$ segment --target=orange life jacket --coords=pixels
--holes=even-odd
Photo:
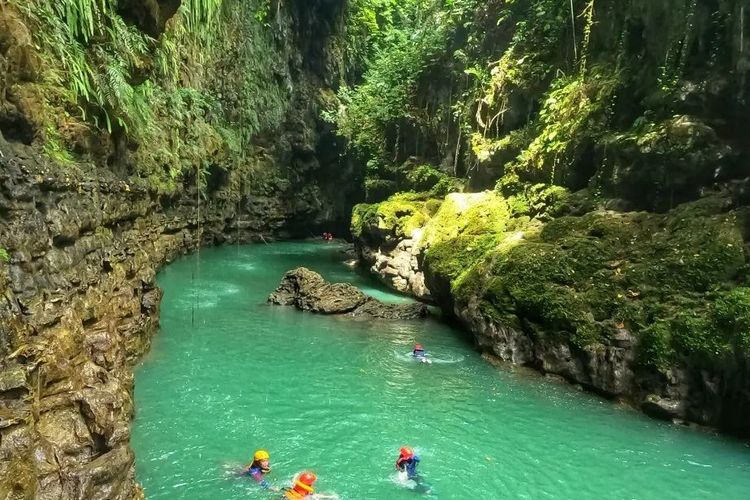
[[[293,487],[285,491],[285,497],[292,499],[297,499],[304,498],[314,493],[314,489],[298,480],[295,483]]]

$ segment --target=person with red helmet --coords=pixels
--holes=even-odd
[[[305,471],[296,477],[293,482],[293,486],[285,490],[285,497],[292,499],[298,499],[312,496],[314,493],[313,483],[317,480],[317,476],[312,471]]]
[[[412,352],[413,358],[418,361],[424,363],[432,363],[427,357],[428,356],[424,349],[422,345],[418,343],[416,343]]]
[[[305,471],[294,478],[292,488],[287,488],[284,492],[284,496],[289,499],[302,499],[306,498],[315,499],[337,499],[338,497],[334,495],[328,495],[316,494],[314,491],[313,485],[317,479],[316,474],[310,471]]]
[[[406,471],[408,479],[415,480],[418,478],[416,467],[420,460],[420,456],[416,455],[411,447],[404,446],[400,448],[400,454],[395,464],[396,469],[402,472]]]

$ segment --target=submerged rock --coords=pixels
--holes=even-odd
[[[346,314],[356,317],[399,320],[424,318],[428,315],[427,307],[422,304],[386,304],[366,295],[353,285],[344,283],[330,283],[324,280],[321,275],[304,267],[300,267],[286,273],[277,289],[269,296],[268,301],[273,304],[280,305],[292,305],[301,310],[324,314]]]

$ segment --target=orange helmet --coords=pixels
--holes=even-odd
[[[306,494],[310,494],[314,492],[313,483],[317,480],[317,476],[313,472],[305,471],[296,479],[294,486],[294,490],[300,493]]]
[[[308,486],[312,486],[315,481],[317,480],[317,476],[313,472],[307,471],[305,472],[304,472],[300,475],[298,480],[307,485]]]
[[[423,350],[423,346],[420,344],[418,343],[414,345],[414,350]]]
[[[414,455],[413,449],[410,447],[405,446],[400,448],[400,454],[401,458],[408,459],[412,458]]]

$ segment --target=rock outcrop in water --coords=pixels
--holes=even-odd
[[[324,280],[321,275],[304,267],[300,267],[286,273],[277,289],[269,296],[268,301],[273,304],[280,305],[292,305],[301,310],[324,314],[345,314],[355,317],[396,320],[405,320],[423,318],[427,316],[427,307],[422,304],[386,304],[366,295],[353,285],[344,283],[330,283]]]

